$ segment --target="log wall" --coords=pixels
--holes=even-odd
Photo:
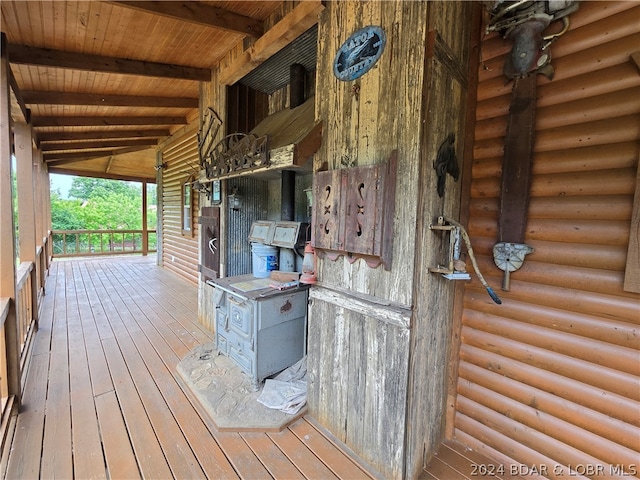
[[[637,473],[640,444],[640,296],[623,290],[638,164],[640,132],[640,74],[631,56],[640,48],[640,5],[636,2],[581,2],[579,10],[571,16],[571,29],[551,47],[555,76],[552,82],[539,75],[533,179],[525,242],[535,248],[520,270],[511,274],[511,292],[499,292],[504,304],[494,305],[475,278],[465,289],[453,436],[499,461],[529,465],[546,465],[551,476],[569,475],[569,465],[592,465],[608,474],[619,465],[634,465]],[[484,40],[481,53],[485,65],[480,68],[469,218],[469,230],[481,270],[498,292],[502,274],[494,265],[491,250],[496,241],[502,157],[511,87],[500,74],[508,44],[495,35]]]
[[[199,226],[197,220],[199,213],[199,196],[194,191],[192,211],[192,230],[191,234],[182,235],[182,185],[190,176],[199,163],[197,149],[196,126],[189,126],[174,135],[161,146],[162,160],[166,165],[162,170],[162,266],[176,273],[193,283],[197,283],[199,278],[198,267],[198,240]]]

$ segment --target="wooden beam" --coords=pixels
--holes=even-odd
[[[24,91],[23,96],[26,104],[76,105],[111,106],[157,107],[160,108],[197,108],[199,105],[199,98],[174,97],[136,96],[114,95],[108,95],[81,93],[73,93],[46,91]]]
[[[245,16],[220,8],[193,1],[110,1],[109,3],[146,12],[196,24],[250,36],[259,37],[263,32],[263,26],[261,20]]]
[[[30,120],[30,110],[26,106],[20,90],[14,75],[10,68],[9,69],[8,73],[9,77],[9,82],[11,90],[22,113],[25,122],[28,123]]]
[[[318,17],[325,7],[320,0],[310,0],[301,2],[287,15],[261,37],[247,50],[226,68],[222,68],[220,74],[220,83],[230,85],[236,82],[291,42],[318,22]]]
[[[50,154],[43,153],[44,160],[47,165],[51,165],[53,164],[58,165],[105,157],[144,150],[150,148],[147,146],[139,146],[137,147],[129,147],[125,148],[104,150],[100,151],[86,152],[56,153],[48,153]]]
[[[92,149],[112,147],[152,146],[158,143],[156,138],[146,137],[148,138],[126,139],[109,139],[89,141],[57,142],[49,142],[41,144],[41,149],[45,155],[53,151],[62,151],[80,149]]]
[[[211,71],[206,68],[198,68],[172,64],[168,64],[95,55],[33,47],[23,45],[9,44],[9,59],[12,64],[19,64],[45,66],[67,69],[103,72],[178,79],[208,82],[211,78]]]
[[[110,130],[106,131],[100,130],[95,131],[67,132],[42,132],[37,135],[41,143],[54,142],[68,140],[94,140],[114,138],[122,139],[129,138],[139,138],[143,137],[160,138],[169,136],[171,132],[167,129],[151,129],[147,130]]]
[[[72,175],[77,176],[95,178],[100,178],[141,182],[145,181],[149,183],[156,183],[156,177],[142,177],[108,173],[109,172],[87,171],[62,168],[51,164],[48,169],[50,174]]]
[[[110,117],[96,116],[71,116],[67,117],[34,117],[32,121],[33,127],[66,126],[120,126],[143,125],[184,125],[188,124],[186,117],[178,116],[114,116]]]

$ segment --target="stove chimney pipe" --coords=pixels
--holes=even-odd
[[[292,109],[303,104],[305,100],[305,88],[306,70],[304,66],[300,64],[292,64],[290,67],[290,98],[289,96],[290,109]]]
[[[295,171],[282,170],[281,193],[281,220],[288,221],[293,221],[295,218]],[[305,67],[300,64],[292,64],[290,67],[290,90],[289,103],[291,109],[303,104],[305,100],[305,78],[306,74]]]

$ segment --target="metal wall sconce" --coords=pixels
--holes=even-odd
[[[210,184],[202,183],[198,181],[194,181],[193,184],[193,189],[198,192],[202,194],[205,194],[208,199],[211,200],[212,193],[212,189]]]
[[[242,198],[238,191],[237,187],[233,189],[232,193],[228,195],[228,202],[229,208],[235,211],[239,211],[242,205]]]

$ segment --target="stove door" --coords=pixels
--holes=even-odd
[[[229,317],[228,324],[229,328],[239,336],[252,344],[253,323],[252,307],[250,303],[245,302],[237,298],[230,295],[229,298]]]

